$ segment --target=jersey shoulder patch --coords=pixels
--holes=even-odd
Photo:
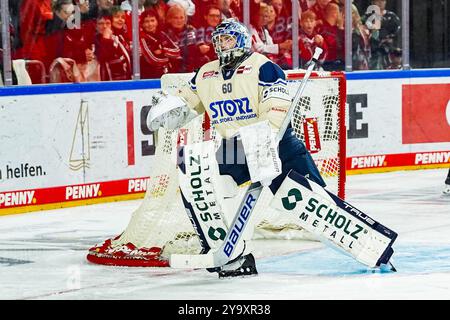
[[[261,103],[269,99],[279,99],[289,101],[291,100],[284,71],[280,67],[274,63],[269,61],[261,65],[259,72],[259,86],[263,88],[261,99]]]
[[[274,63],[270,61],[266,62],[260,66],[259,73],[259,84],[263,86],[272,85],[276,83],[281,82],[285,84],[287,84],[286,80],[286,76],[284,72],[279,66]]]

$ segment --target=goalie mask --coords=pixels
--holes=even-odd
[[[241,58],[250,52],[251,48],[251,38],[248,30],[246,26],[234,19],[226,19],[216,27],[212,35],[212,40],[215,51],[222,67],[234,67]]]

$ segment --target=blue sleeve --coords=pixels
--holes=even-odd
[[[264,86],[270,86],[272,85],[280,82],[286,84],[286,77],[284,71],[276,64],[270,61],[269,61],[261,65],[261,66],[259,70],[259,85]]]

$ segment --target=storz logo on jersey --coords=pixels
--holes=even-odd
[[[213,124],[215,123],[231,121],[236,120],[241,120],[248,119],[256,117],[256,115],[250,106],[249,98],[244,98],[232,99],[213,102],[208,106],[212,112],[211,119],[212,117]]]

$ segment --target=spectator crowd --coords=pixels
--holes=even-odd
[[[27,71],[33,83],[53,83],[121,80],[131,79],[133,73],[131,0],[20,0],[10,2],[10,16],[11,52],[13,60],[23,59],[28,62]],[[223,19],[233,17],[243,22],[243,0],[139,0],[139,52],[140,74],[143,79],[159,78],[165,73],[192,72],[207,62],[216,59],[211,37],[212,31]],[[394,12],[386,10],[386,0],[372,0],[370,9],[375,6],[376,10],[360,12],[356,4],[352,5],[352,60],[354,70],[401,68],[401,51],[399,47],[400,20]],[[299,61],[302,68],[309,61],[317,45],[325,50],[319,59],[323,70],[344,70],[345,65],[344,38],[344,0],[299,0]],[[250,28],[253,50],[264,54],[277,63],[284,69],[291,69],[293,64],[292,49],[292,9],[291,0],[250,0]]]

